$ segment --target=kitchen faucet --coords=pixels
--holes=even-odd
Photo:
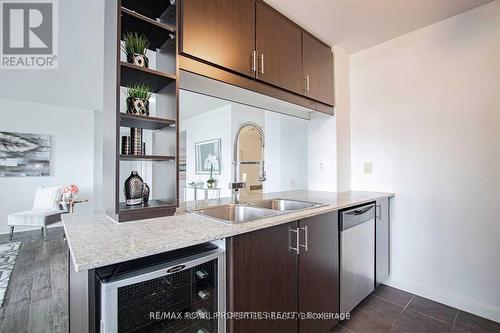
[[[234,204],[238,204],[240,203],[239,198],[240,192],[239,190],[246,187],[246,183],[244,182],[232,182],[234,183],[229,183],[229,187],[232,191],[232,201]]]
[[[239,140],[241,131],[246,127],[253,127],[258,131],[259,135],[261,148],[260,169],[258,180],[262,182],[266,181],[266,174],[264,165],[264,157],[265,137],[263,129],[257,124],[252,122],[246,122],[240,125],[236,133],[234,144],[233,155],[233,160],[234,172],[233,176],[234,182],[229,183],[229,187],[232,191],[232,197],[233,203],[238,204],[239,202],[240,189],[245,188],[246,186],[246,179],[240,182],[239,176],[240,172],[239,149]]]

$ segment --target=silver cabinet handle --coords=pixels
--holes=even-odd
[[[292,251],[292,250],[297,252],[296,253],[298,256],[300,253],[300,241],[299,228],[293,229],[289,228],[289,233],[295,233],[296,243],[296,247],[292,247],[291,242],[291,237],[289,237],[289,250]]]
[[[264,54],[262,53],[260,57],[259,58],[259,59],[261,63],[260,70],[260,74],[262,74],[263,76],[264,72]]]
[[[380,219],[382,218],[381,209],[381,205],[375,205],[375,217],[376,219]]]
[[[308,73],[306,76],[306,91],[309,92],[310,92],[310,77]]]
[[[256,66],[256,51],[254,50],[251,54],[251,70],[252,72],[256,72],[257,69],[256,68],[257,64]]]
[[[302,227],[299,229],[304,230],[304,245],[300,244],[300,248],[301,247],[305,248],[306,253],[308,250],[308,226],[304,226],[306,227]]]

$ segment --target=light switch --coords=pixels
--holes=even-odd
[[[370,174],[372,173],[373,165],[372,167],[372,162],[364,162],[364,173],[366,174]]]

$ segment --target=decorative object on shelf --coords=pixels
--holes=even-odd
[[[0,166],[0,177],[16,177],[39,176],[50,176],[50,135],[4,132],[0,132]]]
[[[121,154],[124,155],[129,155],[131,151],[131,147],[130,136],[122,136],[121,145]]]
[[[146,55],[147,50],[149,46],[149,41],[145,35],[134,32],[129,32],[124,34],[122,38],[124,42],[124,45],[122,45],[122,49],[125,53],[127,58],[127,62],[140,67],[148,68],[149,64],[149,61]]]
[[[196,174],[220,174],[221,148],[221,138],[200,142],[195,144]],[[212,172],[211,170],[212,165]]]
[[[68,202],[74,201],[79,192],[80,191],[78,186],[74,184],[70,184],[72,185],[67,185],[63,186],[61,191],[62,193],[62,197],[63,201]]]
[[[150,190],[149,186],[146,184],[148,183],[144,183],[143,194],[143,203],[148,203],[149,200]]]
[[[143,131],[141,128],[137,128],[132,127],[130,130],[131,144],[131,148],[130,150],[132,155],[142,155],[142,137]]]
[[[215,187],[216,183],[216,181],[213,177],[213,165],[214,164],[210,163],[210,175],[208,180],[207,181],[207,188],[211,189],[211,188]]]
[[[127,113],[138,115],[142,115],[149,116],[149,99],[151,96],[151,91],[150,87],[146,85],[141,83],[142,84],[135,84],[127,88],[127,96],[126,100],[127,106]]]
[[[130,206],[142,204],[143,200],[144,183],[142,179],[139,175],[137,171],[132,171],[130,176],[126,179],[124,187],[125,196],[126,200],[126,205]]]

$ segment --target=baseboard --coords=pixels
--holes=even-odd
[[[498,322],[500,322],[500,308],[479,303],[471,299],[452,294],[440,289],[434,288],[405,279],[401,279],[396,277],[391,277],[388,281],[383,283],[392,287],[400,289],[422,297],[430,299],[435,301],[458,309],[464,311]]]

